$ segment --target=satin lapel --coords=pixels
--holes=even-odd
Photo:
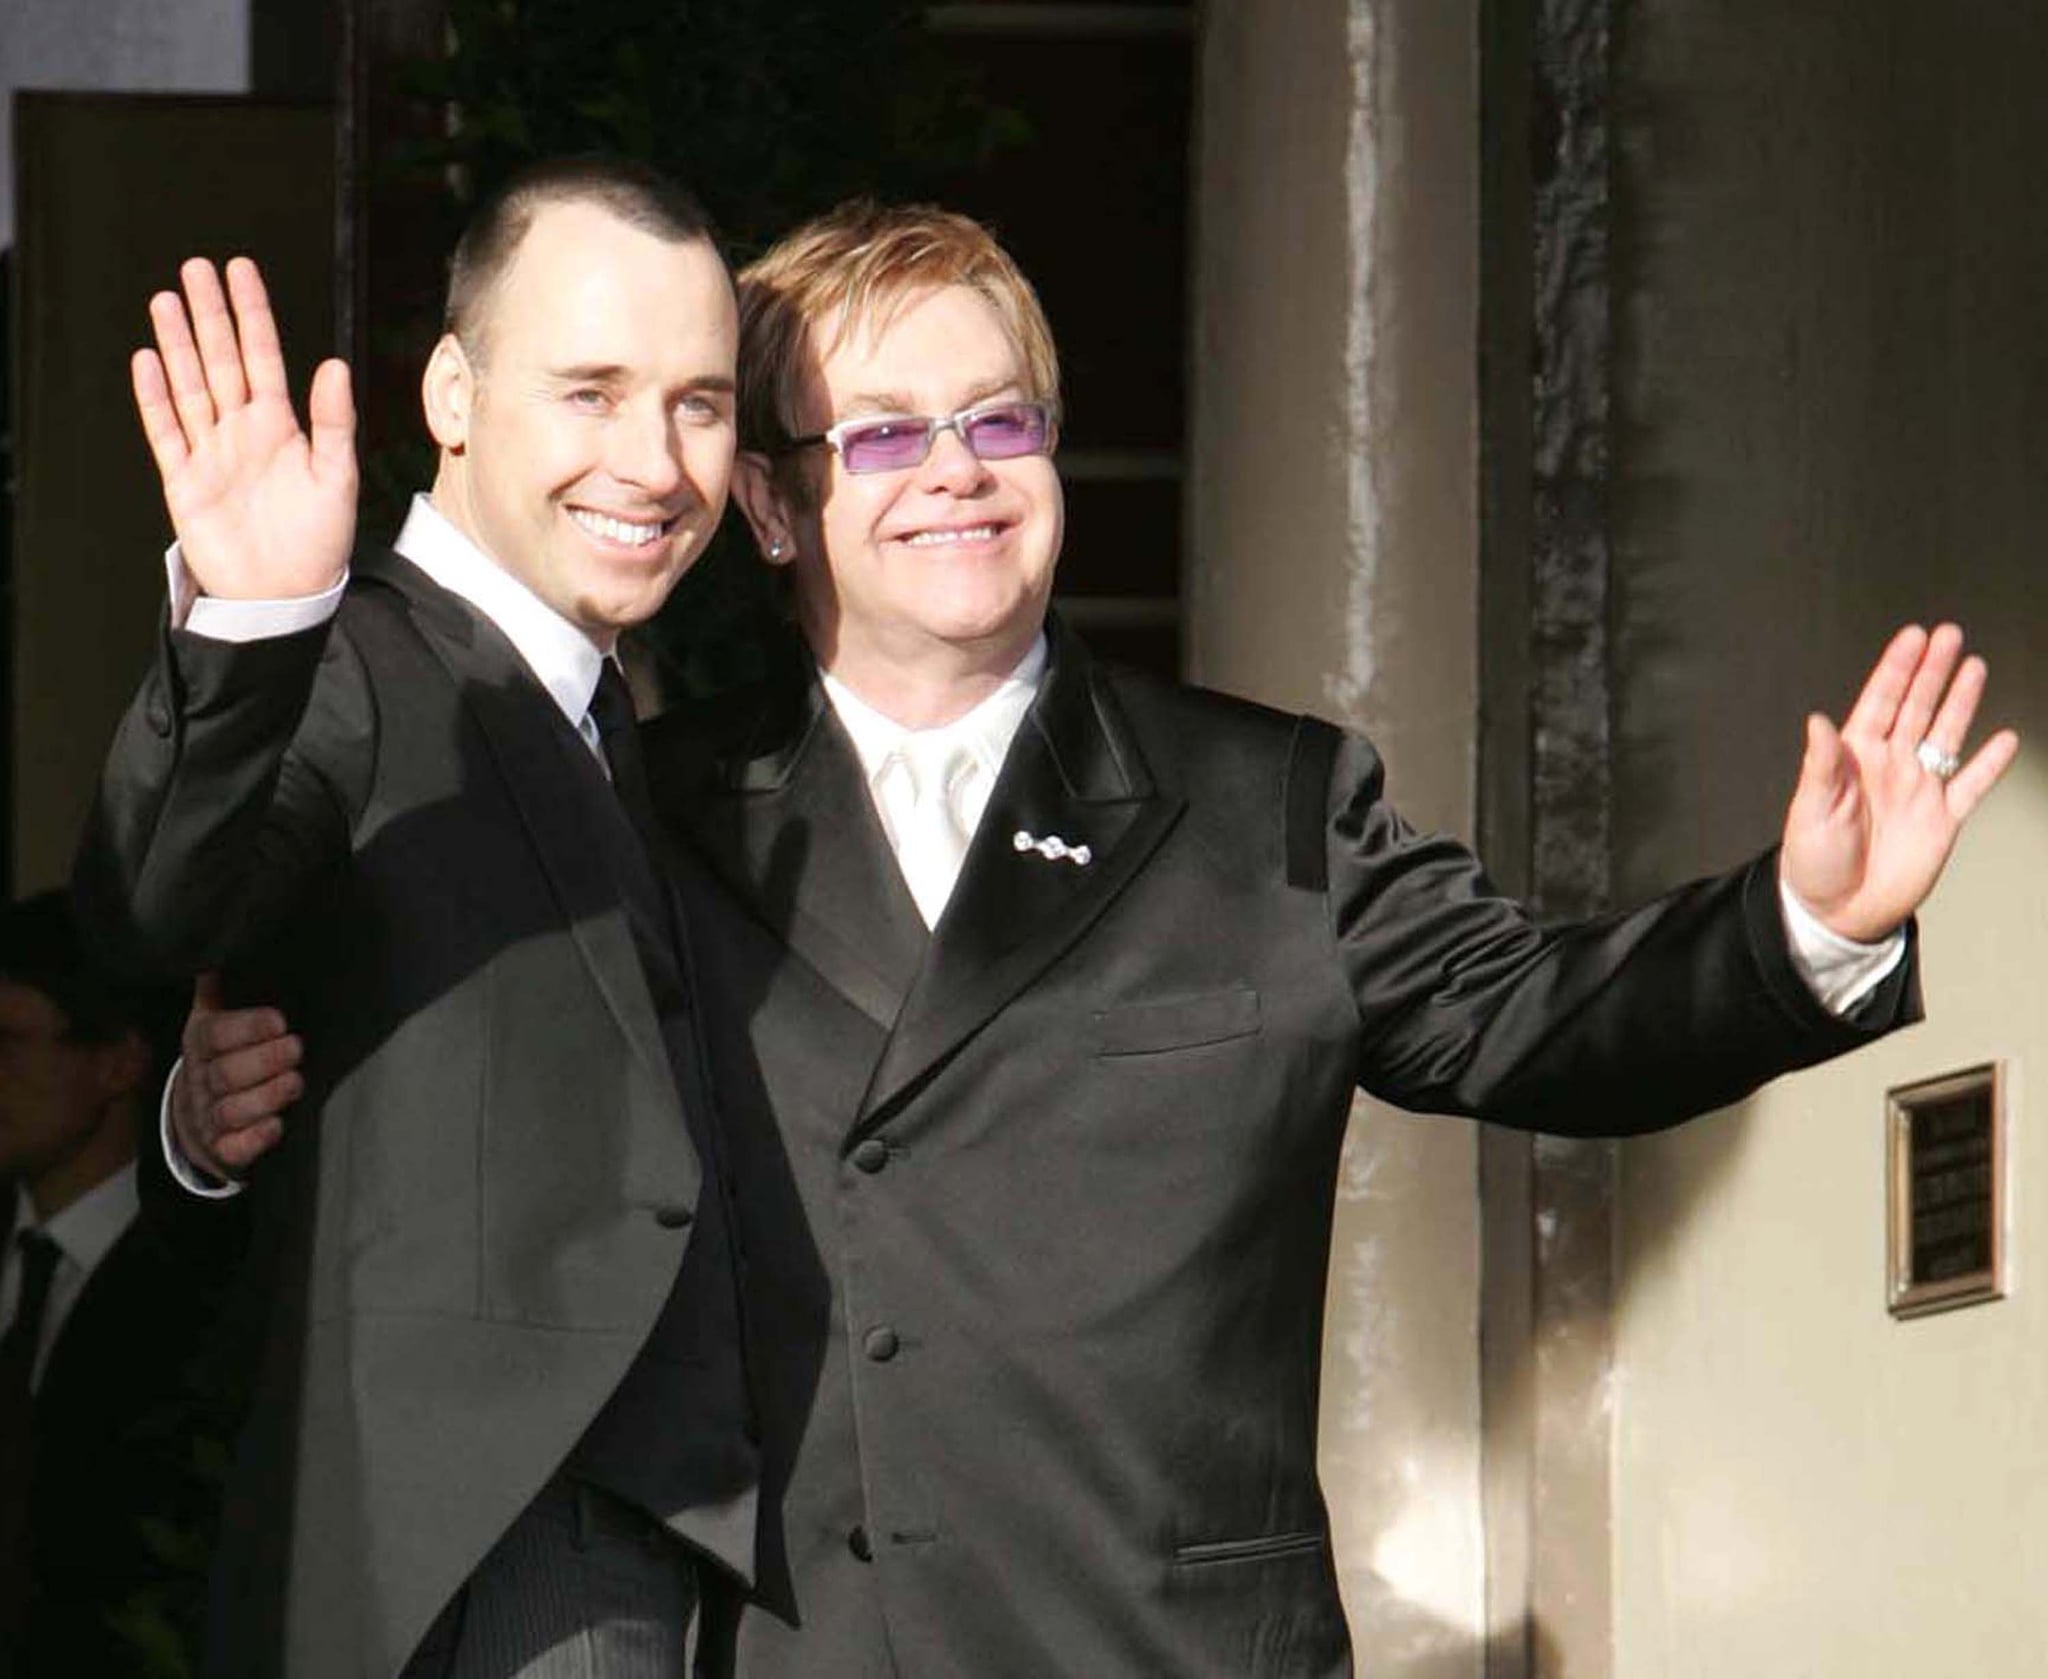
[[[872,1123],[903,1091],[980,1027],[1082,935],[1135,876],[1180,815],[1184,801],[1157,789],[1113,698],[1081,648],[1055,626],[1053,663],[1040,697],[1017,734],[922,968],[862,1104],[860,1124]],[[1086,864],[1018,847],[1019,835],[1088,847]]]
[[[681,718],[665,718],[645,735],[655,802],[665,825],[688,836],[718,875],[787,947],[881,1028],[892,1026],[925,954],[928,935],[897,869],[854,752],[814,679],[779,707],[765,709],[762,729],[730,755],[713,756]]]
[[[617,885],[603,860],[603,847],[582,821],[585,801],[562,795],[578,778],[602,776],[589,754],[508,640],[487,620],[405,562],[394,559],[358,570],[394,588],[404,599],[431,649],[450,672],[477,723],[567,921],[573,942],[633,1052],[664,1083],[672,1083],[672,1071]]]

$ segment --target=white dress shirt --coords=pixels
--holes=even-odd
[[[136,1217],[139,1207],[136,1165],[132,1160],[40,1225],[26,1190],[16,1186],[15,1220],[4,1257],[0,1257],[0,1335],[13,1323],[20,1304],[23,1266],[18,1244],[21,1234],[39,1228],[59,1249],[40,1328],[31,1374],[31,1389],[39,1384],[50,1353],[73,1307],[99,1265]]]
[[[918,871],[942,866],[903,858],[902,830],[914,793],[910,754],[922,750],[933,761],[949,746],[961,752],[964,763],[944,793],[960,831],[970,843],[987,806],[1007,752],[1042,683],[1047,661],[1047,641],[1041,632],[1011,675],[994,691],[961,717],[936,728],[914,731],[879,712],[829,672],[821,677],[823,689],[854,746],[888,840],[905,874],[906,883],[928,926],[936,924],[957,878],[957,862],[929,879]]]

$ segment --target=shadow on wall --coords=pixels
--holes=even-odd
[[[1395,1594],[1388,1583],[1375,1574],[1367,1601],[1374,1607],[1352,1615],[1352,1642],[1357,1673],[1393,1679],[1504,1679],[1558,1679],[1567,1672],[1560,1645],[1537,1616],[1527,1616],[1495,1628],[1482,1637]]]
[[[1480,1679],[1481,1674],[1514,1673],[1514,1668],[1495,1669],[1493,1651],[1496,1641],[1408,1597],[1387,1577],[1373,1570],[1353,1587],[1353,1598],[1348,1604],[1355,1669],[1361,1675],[1384,1675],[1388,1679]],[[1504,1650],[1521,1640],[1521,1628],[1499,1635]]]

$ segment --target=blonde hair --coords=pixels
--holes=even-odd
[[[863,199],[846,202],[785,236],[737,276],[740,322],[737,415],[741,448],[777,455],[797,432],[796,403],[814,324],[838,314],[832,342],[817,347],[827,355],[857,329],[884,326],[913,295],[930,288],[963,284],[979,293],[992,307],[1023,357],[1029,397],[1057,402],[1060,377],[1052,335],[1036,293],[1017,265],[986,228],[969,217],[928,205],[885,206]]]

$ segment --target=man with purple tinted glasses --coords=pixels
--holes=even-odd
[[[759,1585],[735,1633],[735,1670],[751,1679],[912,1675],[1333,1679],[1352,1670],[1315,1463],[1321,1319],[1338,1153],[1353,1093],[1528,1128],[1608,1136],[1667,1126],[1917,1016],[1910,916],[1941,870],[1962,821],[2014,755],[2009,733],[1959,761],[1986,675],[1953,627],[1897,635],[1840,730],[1817,716],[1778,848],[1624,916],[1546,928],[1494,893],[1464,847],[1401,822],[1371,744],[1328,725],[1106,667],[1048,609],[1065,514],[1056,467],[1058,364],[1032,288],[985,230],[945,211],[848,206],[794,233],[742,274],[737,496],[767,562],[787,573],[799,647],[747,703],[675,710],[643,731],[656,807],[672,840],[718,878],[690,902],[748,1265],[749,1346],[763,1418],[764,1500]],[[261,1069],[245,1048],[211,1062],[220,1084]]]
[[[853,474],[906,470],[922,463],[939,434],[949,431],[957,435],[968,450],[981,460],[1005,460],[1027,455],[1053,453],[1057,435],[1057,404],[1042,400],[1008,400],[981,404],[949,415],[856,419],[838,422],[824,431],[788,440],[788,450],[824,444],[838,454],[846,471]]]

